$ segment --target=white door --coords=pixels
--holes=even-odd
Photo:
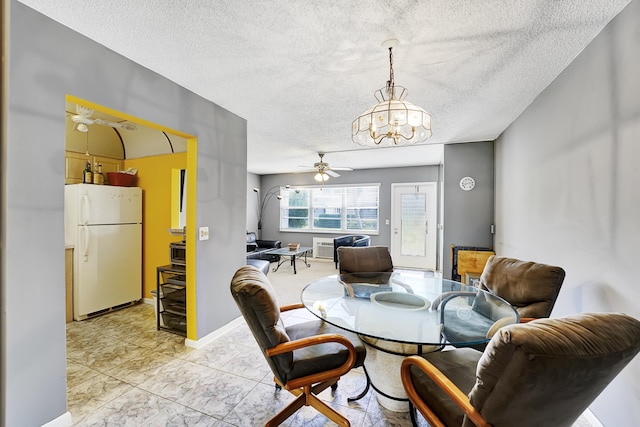
[[[414,183],[392,184],[391,250],[394,266],[403,267],[436,270],[436,262],[437,243],[436,234],[436,183],[432,182]]]

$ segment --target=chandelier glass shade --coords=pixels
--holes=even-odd
[[[360,145],[373,147],[384,146],[399,146],[423,142],[431,136],[431,116],[424,109],[404,100],[409,92],[404,87],[395,85],[393,77],[393,67],[392,46],[389,50],[390,66],[390,77],[386,87],[379,90],[374,95],[379,102],[365,111],[353,121],[352,132],[352,138],[353,142]]]

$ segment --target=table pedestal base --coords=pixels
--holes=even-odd
[[[401,381],[400,368],[403,359],[409,355],[422,354],[440,350],[442,346],[421,346],[373,339],[368,337],[360,336],[368,352],[364,364],[370,379],[372,388],[376,391],[376,396],[380,405],[389,410],[396,412],[409,412],[409,401]]]

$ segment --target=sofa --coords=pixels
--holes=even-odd
[[[255,259],[246,259],[246,264],[254,267],[261,271],[265,276],[268,274],[270,267],[270,262],[265,260]]]
[[[277,262],[280,260],[280,256],[276,255],[265,254],[264,252],[270,250],[270,249],[281,248],[281,241],[277,240],[265,240],[257,239],[255,232],[246,232],[246,253],[247,259],[252,259],[265,260],[269,262]]]
[[[334,258],[335,268],[338,268],[338,253],[337,251],[338,247],[344,246],[359,247],[370,246],[371,237],[367,235],[345,235],[338,237],[334,238],[334,255],[333,253]]]

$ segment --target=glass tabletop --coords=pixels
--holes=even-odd
[[[292,250],[287,247],[283,248],[270,249],[264,252],[265,254],[278,255],[291,256],[303,254],[312,250],[312,247],[299,247],[298,249]]]
[[[496,328],[519,321],[518,313],[509,303],[493,294],[454,281],[432,277],[407,271],[397,271],[392,273],[356,273],[328,276],[308,284],[301,293],[301,301],[310,312],[334,326],[369,337],[402,343],[432,345],[442,344],[444,335],[447,342],[454,345],[469,345],[487,342]]]

